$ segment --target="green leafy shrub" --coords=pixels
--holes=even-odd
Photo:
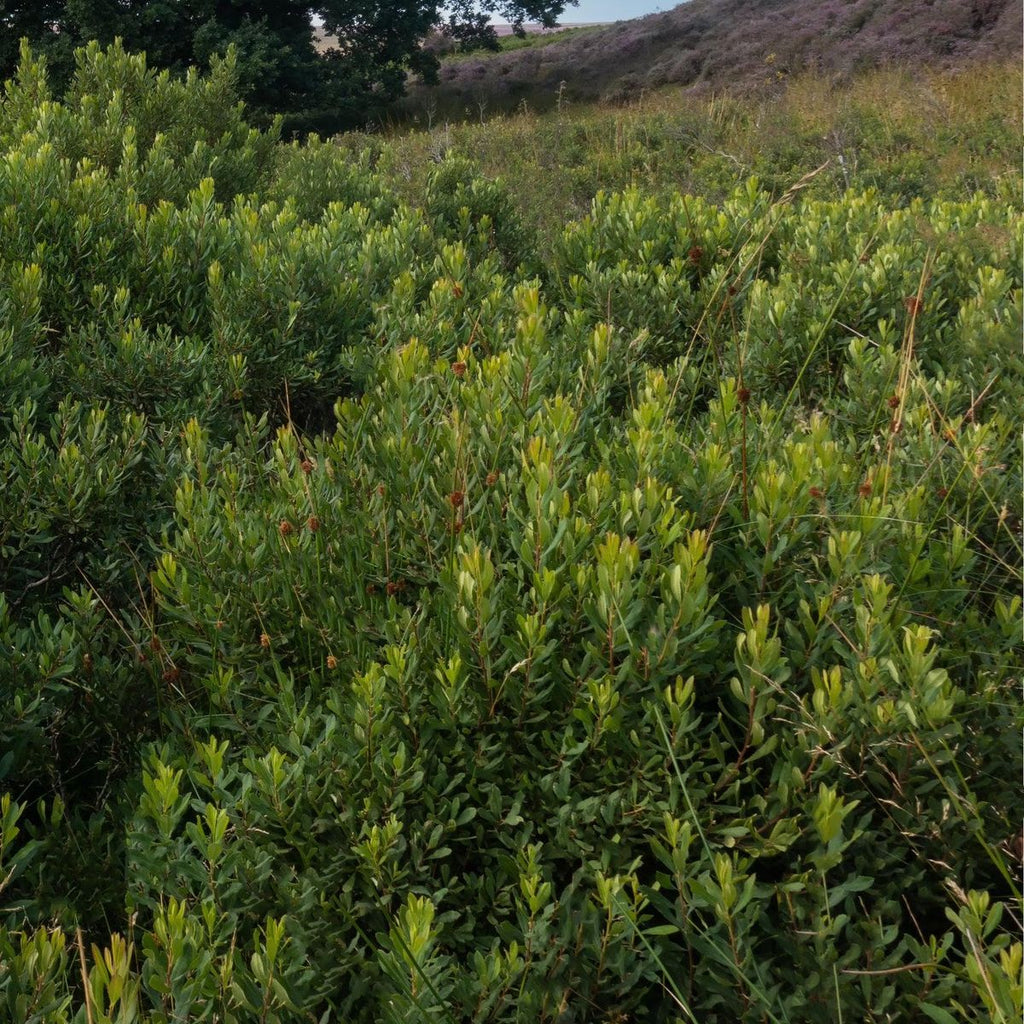
[[[532,263],[533,245],[511,196],[500,180],[492,180],[480,176],[472,162],[456,153],[447,153],[428,176],[424,201],[425,209],[436,221],[440,232],[452,239],[460,241],[472,251],[485,252],[493,247],[501,256],[507,269],[513,270],[521,264]]]
[[[0,724],[4,752],[0,775],[23,799],[58,793],[83,829],[96,807],[118,814],[109,792],[138,756],[135,743],[153,727],[165,680],[143,668],[149,648],[146,576],[163,532],[173,528],[176,434],[196,418],[222,443],[235,436],[251,411],[317,423],[329,418],[334,399],[374,362],[362,335],[396,277],[432,260],[428,228],[410,210],[380,223],[364,207],[337,206],[322,225],[301,223],[293,209],[253,199],[225,205],[216,197],[264,187],[278,160],[276,136],[249,130],[231,93],[230,61],[209,78],[176,83],[147,71],[144,59],[93,47],[79,54],[79,73],[71,88],[78,110],[47,101],[44,68],[26,52],[18,81],[8,84],[0,116],[8,144],[0,170],[0,273],[7,284],[2,296],[0,445],[0,569],[4,593],[2,675],[11,715]],[[318,266],[319,277],[307,277],[305,264]]]
[[[988,198],[890,204],[871,191],[827,201],[794,190],[777,201],[750,179],[723,202],[611,192],[562,233],[547,264],[514,215],[513,196],[453,156],[437,167],[420,212],[393,197],[383,173],[318,143],[278,150],[280,177],[237,199],[175,167],[165,195],[142,202],[119,166],[60,152],[49,130],[93,132],[96,113],[28,102],[45,88],[38,66],[27,63],[3,110],[33,123],[10,136],[1,169],[0,380],[14,400],[0,411],[0,780],[0,1006],[11,1021],[656,1020],[1017,1019],[1021,1013],[1019,895],[1010,859],[1019,817],[1009,777],[1020,777],[1020,437],[1020,210]],[[97,96],[120,78],[138,82],[137,108],[162,87],[132,58],[90,50]]]
[[[332,202],[351,207],[357,203],[369,209],[375,221],[388,221],[399,206],[394,193],[381,177],[372,173],[368,153],[364,152],[356,160],[342,148],[311,135],[302,145],[296,141],[281,150],[277,174],[268,189],[269,197],[281,203],[289,200],[301,220],[318,221]]]

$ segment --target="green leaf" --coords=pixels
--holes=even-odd
[[[956,1018],[946,1010],[929,1003],[921,1003],[918,1008],[931,1020],[938,1024],[959,1024]]]

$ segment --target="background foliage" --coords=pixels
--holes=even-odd
[[[420,42],[444,17],[452,33],[465,40],[490,41],[489,17],[496,12],[520,30],[524,19],[552,26],[566,5],[562,0],[460,0],[442,8],[434,1],[366,3],[347,0],[121,0],[1,0],[0,5],[0,80],[12,75],[19,61],[19,40],[25,38],[49,61],[56,85],[62,89],[75,73],[75,49],[94,39],[105,45],[119,40],[131,51],[145,51],[152,66],[183,77],[192,66],[206,68],[212,59],[233,50],[237,58],[237,85],[256,115],[264,121],[277,114],[287,115],[288,131],[333,130],[366,122],[367,118],[403,93],[407,70],[435,80],[438,60]]]
[[[455,151],[430,161],[419,203],[410,203],[395,151],[279,144],[276,131],[250,130],[233,99],[231,61],[177,82],[116,47],[80,51],[67,105],[51,99],[44,66],[27,51],[0,108],[0,387],[0,481],[0,1006],[9,1021],[334,1020],[1017,1020],[1021,1014],[1018,849],[1020,594],[1021,216],[1002,184],[957,200],[865,188],[822,195],[819,178],[737,182],[719,201],[654,189],[599,192],[586,214],[560,232],[538,231],[514,192]]]

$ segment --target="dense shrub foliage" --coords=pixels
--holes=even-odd
[[[1019,1019],[1021,1008],[1018,881],[1020,604],[1021,211],[987,196],[895,205],[869,190],[826,201],[740,183],[725,202],[604,192],[546,251],[518,216],[514,195],[456,154],[441,158],[416,209],[397,199],[382,174],[331,145],[286,146],[245,126],[225,77],[171,84],[122,51],[80,53],[74,108],[47,99],[45,71],[28,53],[0,108],[0,481],[0,1013],[10,1021],[773,1021]]]
[[[155,3],[150,0],[5,0],[0,12],[0,79],[8,77],[18,66],[19,40],[24,38],[49,61],[54,81],[63,88],[75,71],[76,48],[94,39],[108,44],[120,39],[133,51],[146,51],[153,65],[181,77],[231,51],[238,59],[238,85],[255,117],[267,123],[280,114],[286,116],[289,131],[338,130],[345,126],[360,125],[404,92],[408,71],[425,80],[437,80],[437,56],[421,43],[428,33],[446,21],[449,32],[466,43],[495,43],[495,34],[488,21],[496,11],[520,30],[524,20],[553,26],[565,6],[563,0],[464,0],[442,7],[433,0],[363,3],[346,0],[177,0]]]

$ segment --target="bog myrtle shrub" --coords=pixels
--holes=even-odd
[[[141,189],[137,138],[158,150],[162,124],[202,118],[210,79],[172,85],[117,49],[80,55],[80,112],[45,100],[45,70],[28,55],[3,101],[0,261],[0,480],[0,1015],[12,1021],[470,1021],[1019,1019],[1021,1004],[1016,865],[1020,644],[1021,211],[985,196],[892,207],[871,190],[824,202],[794,190],[775,200],[750,179],[718,205],[693,197],[603,193],[545,258],[516,215],[515,198],[455,154],[437,166],[420,210],[396,199],[384,174],[328,145],[287,146],[239,127],[215,135],[224,152],[197,179],[184,142]],[[231,167],[265,153],[264,179]]]
[[[460,241],[473,251],[497,250],[509,271],[530,260],[532,246],[530,233],[523,224],[513,198],[500,180],[489,180],[479,175],[471,161],[455,152],[446,153],[427,179],[424,202],[427,212],[434,217],[440,233],[454,240]]]

